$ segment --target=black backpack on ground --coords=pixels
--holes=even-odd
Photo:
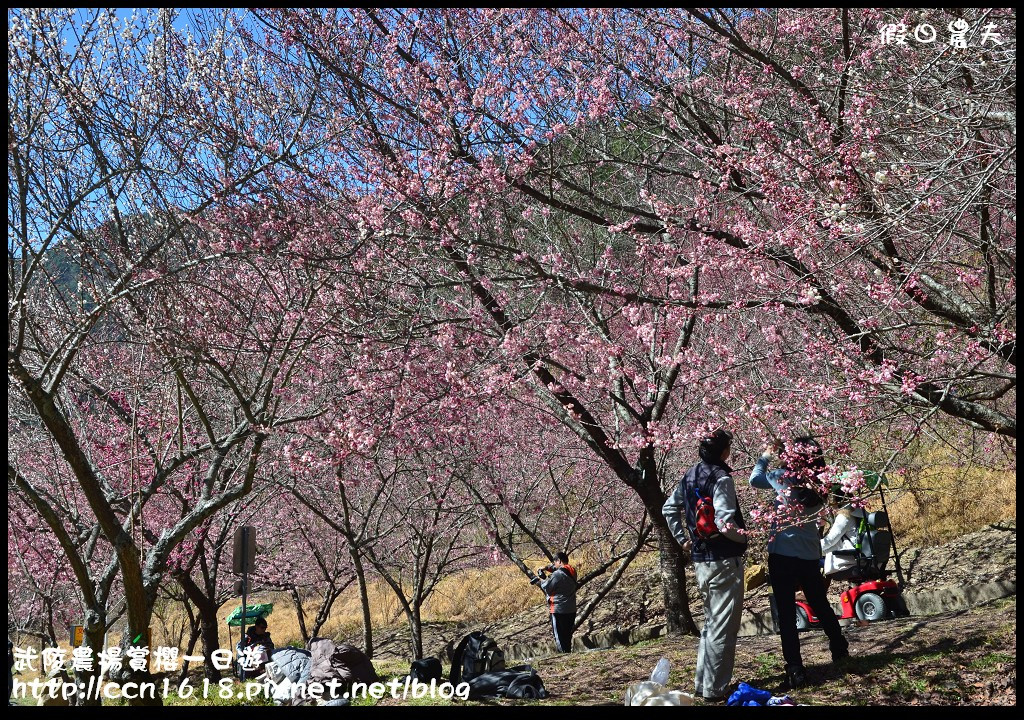
[[[424,683],[428,683],[432,680],[441,680],[443,675],[443,671],[441,663],[439,659],[432,657],[422,659],[413,661],[409,675],[413,679]]]
[[[450,681],[454,684],[464,681],[468,681],[484,673],[505,669],[504,654],[495,641],[481,632],[475,631],[464,637],[453,653]]]
[[[529,672],[520,672],[519,676],[511,681],[508,686],[505,693],[505,697],[511,698],[532,699],[543,699],[549,696],[537,672],[530,667]]]
[[[529,664],[505,670],[484,673],[468,681],[470,688],[468,697],[471,699],[487,697],[504,697],[518,699],[543,699],[549,696],[541,679],[534,669]]]

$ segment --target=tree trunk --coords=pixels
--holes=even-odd
[[[421,610],[420,603],[417,601],[412,603],[407,613],[407,617],[409,622],[411,637],[411,646],[414,660],[422,659],[423,655]]]
[[[110,670],[109,675],[110,680],[122,686],[128,683],[134,684],[138,689],[136,697],[127,700],[128,706],[154,707],[163,705],[163,697],[157,686],[155,693],[142,689],[157,684],[148,667],[138,670],[131,667],[129,649],[134,648],[147,647],[149,643],[145,639],[146,633],[134,629],[130,622],[126,627],[119,643],[121,649],[122,665],[120,670]],[[141,627],[136,623],[135,628]]]
[[[349,543],[350,551],[358,583],[363,620],[363,634],[364,652],[368,658],[373,659],[373,642],[371,618],[371,610],[368,595],[368,588],[363,565],[359,552]]]
[[[91,697],[77,695],[72,702],[76,705],[86,707],[90,706],[95,707],[101,706],[102,702],[98,695],[99,679],[99,665],[98,656],[100,651],[104,650],[105,623],[101,621],[96,621],[88,616],[94,613],[87,613],[86,624],[84,631],[83,643],[93,651],[94,664],[92,670],[74,672],[74,681],[80,688],[85,686],[87,694],[91,678],[96,678]]]
[[[602,587],[583,607],[578,610],[574,627],[578,630],[594,611],[602,600],[613,590],[630,564],[645,545],[649,535],[649,531],[642,534],[633,550],[627,556],[621,560],[619,565]]]
[[[687,558],[663,520],[655,525],[659,548],[659,564],[662,580],[667,630],[668,634],[688,634],[695,635],[699,633],[691,615],[686,585],[686,564]]]
[[[649,470],[645,479],[638,483],[636,489],[642,500],[654,526],[654,530],[657,535],[659,551],[659,567],[661,576],[667,631],[670,635],[685,634],[697,635],[698,631],[691,614],[686,584],[686,566],[689,559],[671,533],[662,513],[662,507],[665,497],[655,472]]]
[[[304,611],[302,605],[301,599],[296,586],[292,585],[290,592],[295,609],[300,632],[304,645],[308,645],[310,637],[306,627]],[[314,628],[315,633],[319,628]]]
[[[184,655],[191,656],[198,641],[201,635],[201,621],[199,617],[195,617],[190,620],[190,632],[186,650]],[[180,686],[188,676],[189,662],[184,661],[176,683]]]
[[[331,610],[334,604],[343,591],[352,584],[352,579],[350,579],[341,585],[336,585],[332,583],[325,592],[324,598],[319,608],[313,624],[312,632],[312,636],[316,637],[325,623],[329,620]]]
[[[210,601],[207,606],[198,608],[200,615],[201,636],[204,660],[204,676],[212,682],[218,682],[221,678],[221,672],[213,663],[212,653],[220,648],[219,637],[219,630],[216,605]]]
[[[53,603],[51,598],[47,598],[45,601],[45,605],[47,612],[47,620],[46,631],[48,636],[47,638],[50,647],[58,648],[58,643],[54,623]]]
[[[177,573],[174,578],[182,588],[188,598],[195,606],[199,614],[204,661],[204,676],[214,683],[221,679],[221,671],[213,665],[212,653],[220,647],[219,638],[219,628],[217,614],[217,604],[213,599],[209,599],[188,573]]]

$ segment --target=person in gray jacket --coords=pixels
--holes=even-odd
[[[571,652],[572,638],[575,626],[577,579],[575,570],[569,563],[568,554],[559,551],[554,562],[536,571],[539,576],[531,579],[531,583],[539,586],[546,595],[557,651],[565,653]]]
[[[727,697],[734,667],[736,642],[741,618],[744,574],[744,555],[747,544],[744,519],[737,498],[730,468],[726,463],[731,451],[732,434],[722,428],[700,442],[698,453],[701,461],[688,469],[678,486],[664,504],[662,512],[670,530],[679,544],[689,549],[693,560],[698,588],[704,604],[705,620],[699,641],[696,665],[695,692],[707,702],[723,702]],[[712,497],[717,535],[707,538],[700,538],[696,532],[696,501],[698,497]]]

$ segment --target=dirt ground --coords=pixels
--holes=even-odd
[[[815,686],[789,694],[798,702],[813,705],[1016,705],[1016,601],[1013,597],[964,611],[924,617],[899,619],[846,628],[853,659],[845,676],[832,668],[826,638],[821,631],[802,632],[802,655]],[[670,686],[691,693],[696,655],[696,637],[661,639],[626,648],[591,651],[541,660],[534,664],[554,700],[585,704],[621,704],[627,684],[647,678],[660,657],[667,657],[672,665]],[[775,692],[784,678],[778,636],[739,637],[734,679]]]
[[[819,630],[802,633],[802,654],[812,686],[788,694],[799,704],[826,706],[1012,706],[1016,704],[1016,597],[1009,597],[966,610],[918,618],[905,618],[846,628],[852,657],[845,673],[832,668],[826,638]],[[662,656],[671,662],[670,687],[692,693],[696,654],[695,637],[661,638],[629,647],[587,651],[541,659],[533,663],[551,696],[545,701],[471,701],[462,704],[504,705],[541,704],[592,705],[622,705],[627,685],[647,678]],[[784,677],[777,636],[739,637],[733,687],[741,681],[776,693]],[[380,704],[403,704],[389,698]]]

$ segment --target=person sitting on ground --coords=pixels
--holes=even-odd
[[[242,641],[239,646],[240,650],[245,650],[249,648],[257,648],[250,652],[260,659],[258,666],[254,669],[245,668],[253,678],[261,673],[275,648],[268,629],[268,624],[265,618],[259,617],[246,632]],[[263,648],[261,653],[258,648]]]

